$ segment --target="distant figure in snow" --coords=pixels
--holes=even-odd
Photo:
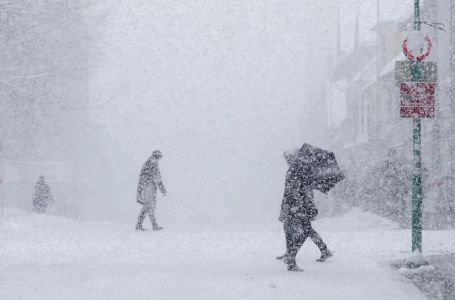
[[[53,204],[54,200],[50,190],[50,188],[46,181],[44,175],[40,175],[35,187],[33,199],[33,208],[35,212],[40,213],[45,213],[47,208],[49,204]]]
[[[296,256],[299,250],[305,241],[309,236],[312,240],[321,251],[321,257],[316,261],[323,262],[333,255],[317,232],[312,228],[311,221],[316,218],[318,211],[315,205],[313,195],[313,190],[304,183],[300,175],[297,167],[296,154],[298,150],[285,151],[284,155],[289,167],[286,176],[285,187],[279,219],[283,224],[286,240],[286,253],[282,256],[276,258],[281,259],[288,265],[288,271],[303,271],[296,265]]]
[[[153,226],[153,230],[160,230],[163,228],[157,225],[155,214],[157,191],[158,188],[165,197],[166,191],[162,181],[158,163],[162,157],[162,153],[158,150],[155,150],[150,157],[144,164],[141,170],[137,190],[137,202],[143,205],[143,206],[137,221],[136,230],[142,231],[146,230],[141,226],[147,213],[149,214],[151,222]]]

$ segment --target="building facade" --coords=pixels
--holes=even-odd
[[[332,127],[330,135],[331,148],[338,153],[339,159],[349,177],[336,192],[343,203],[350,205],[360,205],[407,222],[410,212],[410,191],[412,171],[412,119],[400,118],[400,103],[399,90],[395,80],[395,60],[406,60],[401,48],[404,38],[413,29],[413,16],[403,16],[402,21],[378,23],[373,29],[377,36],[376,41],[357,45],[352,52],[338,59],[329,86],[342,86],[346,110],[346,117],[339,127]],[[455,106],[453,76],[455,68],[455,4],[451,1],[439,1],[434,0],[424,2],[421,11],[421,31],[433,40],[433,50],[427,61],[437,62],[438,68],[438,77],[436,97],[436,114],[434,119],[422,119],[422,150],[424,177],[424,221],[427,226],[440,227],[445,226],[453,220],[443,220],[443,224],[437,224],[436,220],[443,210],[452,210],[455,181],[455,159],[452,154],[455,150],[455,139],[452,131],[455,126],[452,115],[455,111]],[[395,170],[390,173],[388,165]]]

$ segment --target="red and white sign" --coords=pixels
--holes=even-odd
[[[435,111],[435,83],[409,82],[404,82],[400,84],[400,116],[403,118],[411,118],[415,117],[426,118],[433,118]]]
[[[403,52],[408,59],[412,61],[416,60],[417,61],[422,61],[430,55],[432,47],[432,43],[431,39],[427,36],[423,37],[418,36],[418,34],[411,34],[404,40],[402,46]],[[426,43],[426,47],[424,51],[421,53],[415,53],[411,52],[413,51],[415,52],[421,50],[411,50],[411,49],[416,47],[409,47],[408,45],[408,41],[409,39],[413,39],[412,44],[419,43],[419,39],[423,39],[421,41],[425,43]],[[423,44],[422,47],[423,49]]]

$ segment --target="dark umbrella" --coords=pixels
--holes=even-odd
[[[336,184],[344,178],[344,176],[340,169],[333,153],[304,143],[301,148],[297,151],[295,163],[297,164],[298,172],[303,182],[312,188],[324,193],[328,193]]]

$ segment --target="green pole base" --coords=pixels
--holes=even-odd
[[[430,264],[426,261],[421,262],[417,262],[407,261],[406,263],[406,267],[410,269],[416,269],[422,266],[426,266]]]
[[[420,268],[418,267],[429,265],[428,261],[425,259],[420,251],[417,250],[413,252],[406,261],[406,267],[411,269]]]

